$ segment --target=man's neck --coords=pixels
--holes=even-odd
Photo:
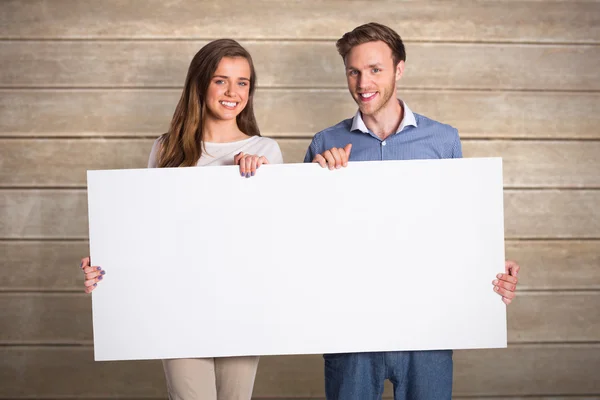
[[[381,139],[384,140],[388,137],[396,132],[402,121],[404,116],[404,109],[400,102],[394,97],[392,97],[386,106],[374,114],[370,115],[360,114],[367,128]]]

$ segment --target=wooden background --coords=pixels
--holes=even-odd
[[[278,139],[287,162],[300,162],[313,133],[352,115],[356,107],[346,90],[342,63],[334,48],[335,39],[360,24],[375,20],[395,28],[406,41],[408,60],[399,93],[415,111],[459,128],[466,157],[502,156],[505,168],[506,252],[523,266],[519,299],[509,309],[509,349],[455,352],[455,399],[592,399],[600,396],[600,3],[596,1],[242,1],[178,1],[13,0],[0,2],[0,399],[38,398],[68,399],[164,399],[165,385],[159,361],[93,363],[90,300],[81,290],[80,258],[88,253],[85,173],[87,169],[145,167],[152,140],[167,129],[192,55],[210,39],[229,37],[238,39],[253,53],[259,78],[256,106],[261,132]],[[323,399],[322,358],[311,356],[263,357],[255,388],[256,399]]]

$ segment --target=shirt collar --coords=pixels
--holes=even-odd
[[[403,130],[408,126],[412,126],[417,127],[416,119],[412,111],[404,101],[397,99],[401,104],[403,108],[404,112],[403,118],[396,132],[394,133],[399,133]],[[370,133],[364,122],[361,114],[359,109],[353,118],[352,126],[351,127],[351,131],[358,130],[364,133]]]

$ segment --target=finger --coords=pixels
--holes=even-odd
[[[84,291],[89,294],[90,293],[96,288],[96,285],[92,285],[92,286],[85,287]]]
[[[257,170],[261,165],[265,164],[269,164],[268,160],[265,156],[261,156],[258,160],[257,166]]]
[[[85,281],[84,282],[84,286],[87,287],[92,286],[96,286],[98,282],[97,281],[96,279],[90,279]]]
[[[252,156],[247,156],[244,160],[245,163],[246,177],[250,177],[253,165],[253,161],[254,157]]]
[[[234,165],[238,165],[240,160],[240,159],[244,157],[245,153],[241,152],[240,152],[234,156]]]
[[[342,164],[342,156],[339,149],[337,148],[331,148],[330,151],[334,159],[335,164],[335,168],[337,169],[341,168]]]
[[[245,156],[242,156],[238,161],[240,168],[240,173],[242,177],[245,177],[246,175],[246,171]]]
[[[505,281],[515,284],[519,283],[518,282],[518,278],[507,274],[498,274],[497,277],[500,280]]]
[[[520,269],[520,267],[516,262],[507,260],[505,263],[505,272],[510,275],[515,277],[517,276]]]
[[[344,147],[344,150],[345,156],[343,166],[346,167],[348,163],[349,160],[352,147],[352,145],[353,144],[349,143]]]
[[[80,268],[84,269],[90,265],[90,258],[89,256],[84,258],[81,261]]]
[[[83,271],[85,274],[90,273],[94,271],[102,271],[102,268],[98,266],[94,266],[92,267],[86,267]]]
[[[251,159],[251,172],[250,170],[251,176],[254,176],[256,173],[256,171],[258,164],[259,157],[257,156],[253,156]]]
[[[321,154],[317,154],[313,160],[312,162],[314,163],[318,163],[322,168],[326,168],[327,164],[325,159]]]
[[[102,280],[104,275],[107,273],[103,270],[101,271],[95,271],[88,273],[85,274],[84,278],[87,280],[97,278],[99,278],[99,280]]]
[[[329,169],[332,170],[335,168],[335,159],[330,150],[328,150],[323,153],[322,154],[326,161]]]
[[[512,299],[508,299],[504,297],[502,297],[502,301],[507,305],[509,305],[512,301]]]
[[[501,280],[494,280],[492,283],[496,286],[506,289],[506,290],[514,292],[516,289],[516,284]]]
[[[512,300],[515,296],[515,292],[512,292],[498,286],[494,286],[494,291],[503,297],[507,298]]]

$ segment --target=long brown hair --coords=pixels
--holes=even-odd
[[[256,84],[256,75],[251,55],[237,42],[230,39],[220,39],[211,42],[201,48],[191,61],[185,82],[184,89],[173,116],[168,132],[161,136],[158,163],[158,168],[171,167],[183,167],[196,165],[202,153],[204,145],[203,127],[206,114],[206,106],[205,97],[212,78],[220,62],[223,57],[241,57],[247,60],[251,70],[249,94],[247,105],[236,118],[238,128],[248,136],[261,136],[255,117],[253,107],[253,96]]]

